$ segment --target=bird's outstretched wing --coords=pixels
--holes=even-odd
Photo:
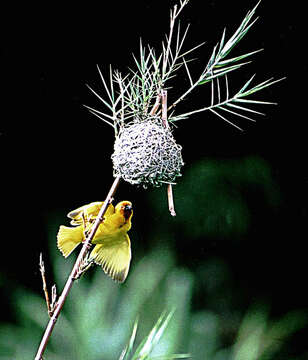
[[[96,264],[101,265],[105,273],[110,276],[114,281],[124,282],[127,276],[129,269],[131,258],[131,251],[130,240],[128,235],[122,233],[117,239],[106,241],[104,243],[96,245],[92,251],[90,256]]]

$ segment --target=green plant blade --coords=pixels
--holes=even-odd
[[[164,313],[160,316],[157,322],[147,337],[141,342],[132,358],[132,360],[137,360],[149,356],[154,347],[160,339],[172,316],[174,311],[172,311],[167,315]]]
[[[128,358],[131,353],[132,352],[135,340],[138,326],[138,320],[136,320],[133,329],[132,334],[128,343],[126,347],[123,351],[119,359],[120,360],[128,360]]]

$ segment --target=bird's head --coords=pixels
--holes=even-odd
[[[121,201],[116,205],[115,210],[117,212],[119,212],[124,216],[125,220],[129,220],[131,217],[133,213],[132,207],[132,203],[129,201]]]

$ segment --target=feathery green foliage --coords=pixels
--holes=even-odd
[[[172,122],[184,119],[194,114],[205,111],[210,111],[228,123],[240,129],[237,125],[221,114],[223,112],[235,118],[239,117],[254,121],[251,117],[246,116],[247,112],[251,114],[263,114],[250,108],[250,104],[274,104],[270,102],[246,98],[261,90],[274,84],[282,79],[277,80],[269,79],[249,88],[254,76],[244,84],[238,92],[231,96],[229,92],[229,83],[227,75],[248,63],[244,61],[261,50],[252,51],[235,57],[229,57],[231,52],[246,35],[256,21],[253,17],[260,2],[248,13],[232,36],[227,41],[225,29],[220,41],[214,48],[208,62],[197,79],[193,79],[188,65],[194,60],[189,56],[204,44],[203,43],[184,51],[184,46],[189,28],[188,25],[183,32],[178,22],[177,31],[175,25],[180,14],[189,1],[181,0],[179,6],[175,6],[171,11],[170,20],[170,31],[163,43],[161,52],[157,55],[154,49],[150,46],[144,46],[140,41],[140,49],[139,58],[133,56],[135,68],[130,69],[127,75],[123,76],[119,71],[113,71],[110,66],[109,80],[107,81],[98,67],[99,73],[106,92],[107,98],[105,99],[92,89],[91,90],[102,102],[111,114],[86,106],[92,113],[113,127],[116,135],[121,127],[133,118],[143,119],[150,116],[157,103],[159,95],[163,89],[172,89],[171,81],[180,69],[184,69],[189,81],[188,89],[169,106],[168,120]],[[196,89],[207,83],[211,84],[212,93],[210,105],[181,114],[175,114],[175,107]],[[225,77],[224,86],[224,99],[222,95],[222,86],[220,82],[220,77]]]

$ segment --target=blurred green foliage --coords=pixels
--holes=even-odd
[[[48,345],[45,358],[49,360],[72,359],[80,360],[123,359],[166,359],[174,354],[190,354],[195,360],[237,360],[304,359],[282,355],[289,338],[307,324],[306,313],[300,310],[288,312],[279,319],[272,320],[269,305],[256,301],[247,311],[239,307],[237,299],[241,294],[235,284],[232,271],[224,259],[216,256],[207,256],[194,273],[186,268],[176,266],[177,258],[171,245],[174,235],[180,233],[190,241],[214,236],[232,238],[244,236],[248,230],[253,217],[253,202],[249,200],[251,195],[261,197],[265,207],[274,209],[279,205],[280,197],[268,164],[260,158],[248,157],[242,159],[221,161],[203,160],[187,168],[183,179],[175,189],[177,217],[158,216],[162,211],[162,204],[166,203],[165,193],[154,191],[148,192],[148,198],[153,217],[154,226],[148,231],[150,240],[153,244],[145,257],[140,257],[140,250],[133,248],[133,262],[127,281],[122,285],[116,284],[98,268],[93,269],[75,283],[68,297]],[[21,360],[33,358],[48,320],[43,294],[39,295],[30,292],[26,289],[19,288],[11,295],[16,313],[16,324],[0,324],[0,360]],[[55,248],[55,233],[61,220],[50,225],[51,258],[54,274],[47,274],[47,278],[54,278],[60,293],[72,267],[74,258],[64,259]],[[200,286],[204,288],[205,296],[197,311],[192,305],[195,292]],[[133,221],[138,229],[138,210]],[[176,228],[175,233],[167,222],[171,222]]]
[[[120,286],[112,281],[98,269],[92,274],[87,274],[74,285],[65,305],[48,345],[45,358],[49,360],[72,359],[105,360],[118,359],[130,338],[134,340],[134,322],[138,319],[138,328],[134,348],[124,359],[137,359],[136,351],[143,351],[144,359],[159,357],[161,359],[176,353],[190,353],[193,359],[226,360],[250,360],[275,359],[274,355],[283,345],[285,340],[304,325],[306,320],[301,312],[291,312],[275,323],[269,320],[267,307],[252,307],[243,318],[212,311],[207,309],[192,313],[191,304],[195,278],[187,269],[179,269],[174,266],[174,259],[171,252],[165,249],[153,250],[153,251],[134,265],[126,283]],[[13,296],[18,324],[2,324],[0,328],[0,360],[32,359],[48,320],[46,308],[43,298],[24,289],[17,289]],[[53,259],[57,286],[60,290],[73,263],[71,259],[66,260],[58,255]],[[233,343],[226,346],[223,331],[229,327],[238,328],[238,334]],[[167,315],[160,318],[165,309],[168,314],[174,308],[174,313],[171,319]],[[210,270],[207,274],[210,283],[213,275]],[[142,342],[152,329],[152,336]],[[158,318],[158,323],[153,327]]]
[[[277,183],[274,181],[269,163],[257,156],[248,156],[236,159],[204,159],[186,166],[183,177],[174,188],[174,192],[177,215],[174,221],[183,234],[191,238],[210,237],[222,238],[239,237],[245,235],[251,223],[251,217],[255,215],[253,207],[255,203],[263,202],[264,207],[276,209],[280,202],[280,195]],[[151,205],[157,213],[161,213],[161,204],[166,202],[164,193],[160,191],[154,191],[150,196]]]

